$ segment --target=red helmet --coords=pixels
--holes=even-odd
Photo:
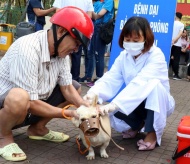
[[[59,10],[51,17],[50,22],[53,24],[59,25],[59,26],[63,27],[68,30],[68,31],[72,37],[77,39],[85,46],[87,46],[89,41],[91,38],[93,34],[94,28],[91,18],[82,10],[76,7],[70,6],[66,7],[65,7]]]

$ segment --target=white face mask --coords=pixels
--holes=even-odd
[[[128,53],[132,56],[134,57],[135,56],[139,55],[144,48],[144,42],[125,42],[124,40],[123,45],[123,46]]]

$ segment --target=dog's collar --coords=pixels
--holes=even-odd
[[[97,118],[92,118],[86,119],[83,121],[82,122],[79,126],[79,127],[83,132],[86,137],[93,137],[97,135],[98,135],[99,131],[99,117],[95,117]]]

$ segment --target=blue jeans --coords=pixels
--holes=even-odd
[[[74,53],[72,53],[71,58],[71,62],[72,64],[71,69],[72,79],[78,81],[79,81],[80,71],[81,58],[82,50],[82,46],[79,46],[78,52]]]
[[[91,40],[87,54],[86,58],[84,59],[88,60],[85,62],[85,76],[88,78],[92,78],[92,77],[94,70],[95,64],[96,66],[96,76],[98,77],[102,77],[104,73],[104,57],[106,46],[106,45],[101,39],[99,35],[100,25],[101,27],[100,23],[99,25],[94,25],[94,33]]]
[[[145,108],[145,102],[147,101],[143,101],[132,113],[128,115],[128,116],[120,112],[116,112],[114,115],[115,117],[124,121],[133,129],[131,130],[139,130],[142,126],[144,121],[145,125],[145,132],[151,132],[155,131],[153,127],[154,117],[154,111],[146,109]]]

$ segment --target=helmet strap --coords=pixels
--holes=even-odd
[[[53,24],[53,30],[54,44],[54,53],[53,57],[57,57],[58,55],[58,47],[61,42],[65,37],[66,36],[70,33],[68,31],[62,36],[61,37],[58,41],[57,39],[57,35],[56,31],[57,33],[56,26],[57,25]]]

